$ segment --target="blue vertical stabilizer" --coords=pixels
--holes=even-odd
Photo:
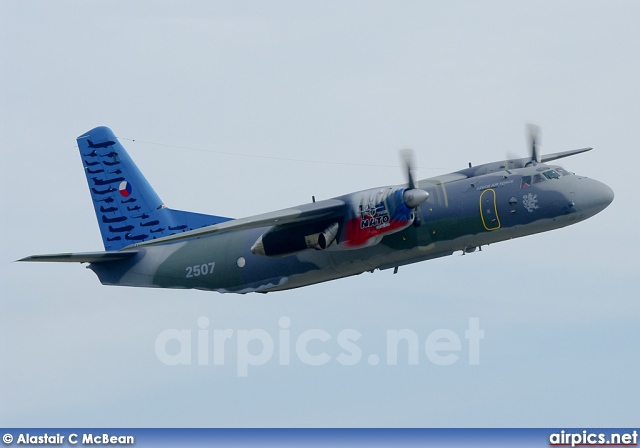
[[[158,196],[110,129],[106,127],[98,127],[77,138],[78,145],[105,248],[107,250],[117,250],[134,243],[149,240],[231,220],[224,217],[187,212],[166,208]]]

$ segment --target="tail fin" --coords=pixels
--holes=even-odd
[[[118,250],[133,243],[149,240],[231,220],[223,217],[187,212],[166,208],[163,203],[110,129],[106,127],[98,127],[77,138],[78,145],[93,202],[105,249],[109,251]]]

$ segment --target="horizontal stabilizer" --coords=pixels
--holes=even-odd
[[[41,262],[61,262],[84,263],[97,263],[121,260],[129,258],[135,255],[139,251],[135,250],[129,250],[131,251],[109,252],[95,252],[73,253],[47,254],[30,256],[16,261]]]

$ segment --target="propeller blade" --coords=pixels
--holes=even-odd
[[[404,165],[407,180],[408,188],[411,190],[416,188],[415,181],[414,181],[412,173],[414,165],[414,154],[413,150],[409,148],[405,148],[400,151],[400,155],[402,162]]]
[[[426,201],[430,197],[428,192],[417,187],[414,179],[413,172],[415,164],[414,159],[414,153],[412,149],[407,148],[400,151],[400,156],[404,165],[407,181],[407,188],[403,194],[403,200],[408,208],[413,209],[416,217],[414,225],[419,226],[422,220],[418,218],[420,212],[419,205]]]
[[[541,130],[540,126],[535,123],[527,123],[527,128],[529,136],[530,149],[531,157],[532,162],[541,163],[540,148],[541,134]]]
[[[415,218],[414,219],[413,226],[417,228],[421,226],[422,224],[422,214],[420,206],[418,205],[414,210],[414,214]]]

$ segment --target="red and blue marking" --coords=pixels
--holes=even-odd
[[[128,197],[130,196],[132,192],[132,188],[131,184],[126,181],[122,181],[119,186],[119,190],[120,194],[124,197]]]
[[[343,235],[343,244],[350,247],[357,247],[364,246],[373,238],[386,234],[394,233],[407,227],[412,222],[411,215],[413,211],[405,205],[403,198],[404,189],[399,189],[393,192],[382,201],[374,205],[370,205],[365,209],[360,210],[356,215],[345,223],[345,231]]]

